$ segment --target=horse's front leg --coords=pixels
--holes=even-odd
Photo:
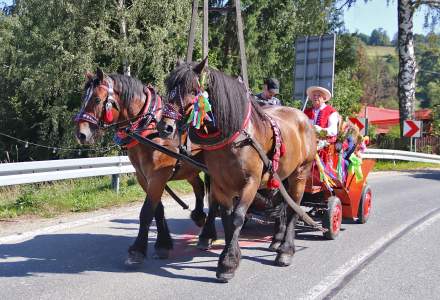
[[[197,226],[201,227],[205,224],[206,220],[206,214],[204,211],[205,186],[202,180],[199,176],[197,173],[196,176],[193,177],[186,180],[191,184],[196,198],[196,203],[195,208],[191,213],[191,218]]]
[[[208,250],[211,246],[214,241],[217,240],[217,236],[215,224],[215,219],[218,213],[219,209],[219,205],[210,199],[209,204],[209,209],[207,218],[198,239],[197,248],[201,250]]]
[[[150,182],[147,181],[147,178],[142,171],[137,170],[136,175],[139,181],[147,195],[143,204],[139,217],[139,229],[137,237],[134,243],[129,248],[128,253],[128,257],[125,263],[129,266],[134,266],[142,264],[147,254],[148,238],[149,231],[153,217],[155,217],[158,232],[157,241],[155,247],[157,257],[166,257],[168,256],[167,252],[172,248],[172,242],[165,219],[163,206],[161,202],[161,197],[165,186],[166,180],[169,176],[170,170],[167,174],[165,171],[161,173],[157,172],[150,176]]]
[[[137,237],[135,241],[129,248],[128,252],[128,256],[125,262],[126,266],[134,266],[142,264],[147,254],[148,238],[148,234],[151,223],[155,214],[156,206],[157,208],[158,203],[153,202],[151,198],[147,195],[143,204],[139,217],[140,222],[139,229]]]
[[[234,210],[222,208],[222,221],[225,233],[225,247],[220,256],[216,274],[217,279],[222,282],[226,282],[233,278],[235,272],[239,265],[241,257],[241,252],[239,244],[239,235],[245,220],[246,213],[256,194],[259,184],[255,180],[250,179],[243,191]]]
[[[165,217],[164,212],[164,207],[161,201],[160,200],[155,211],[155,221],[157,229],[157,237],[155,245],[155,249],[154,258],[165,259],[169,257],[170,250],[174,249],[173,248],[173,244]]]

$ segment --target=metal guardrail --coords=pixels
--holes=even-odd
[[[370,148],[363,154],[363,158],[383,159],[396,160],[410,161],[430,163],[440,163],[440,155],[437,155],[421,153],[405,151],[398,150],[382,149],[374,149]]]
[[[115,156],[113,157],[105,157],[78,159],[70,159],[42,161],[0,164],[0,186],[16,185],[20,184],[41,182],[90,177],[109,175],[115,175],[135,172],[134,168],[131,164],[127,156]]]
[[[0,164],[0,186],[5,186],[32,183],[89,177],[113,175],[113,185],[116,190],[118,189],[118,179],[117,175],[136,172],[131,164],[127,156],[114,156],[112,157],[107,157],[57,160]],[[383,159],[411,161],[431,163],[440,163],[440,155],[433,155],[406,151],[382,149],[367,149],[363,156],[364,158]]]

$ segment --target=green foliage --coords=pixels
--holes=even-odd
[[[379,29],[374,29],[371,34],[369,40],[369,45],[380,46],[389,46],[391,45],[390,40],[388,36],[386,31],[382,28],[377,28]]]
[[[309,0],[288,1],[284,0],[242,0],[246,50],[248,65],[248,71],[251,90],[257,92],[261,90],[265,78],[272,77],[278,78],[280,82],[280,98],[285,102],[289,103],[293,93],[293,70],[295,53],[294,48],[295,39],[301,36],[325,34],[337,27],[339,12],[334,9],[334,1],[328,0],[323,1]],[[239,74],[240,66],[234,14],[223,15],[213,12],[210,16],[210,56],[216,57],[214,62],[210,61],[210,64],[230,74]],[[234,1],[210,1],[221,4],[231,5]]]
[[[359,112],[360,108],[360,104],[359,100],[362,95],[362,87],[359,81],[355,80],[353,77],[353,73],[354,73],[352,69],[346,69],[341,71],[336,75],[335,82],[334,96],[331,104],[339,113],[343,118],[350,116],[355,115]]]
[[[388,160],[378,160],[375,165],[374,167],[374,171],[404,171],[408,170],[431,169],[436,169],[440,168],[440,164],[428,163],[413,162],[405,161],[395,161],[395,162]]]
[[[10,15],[0,16],[0,131],[33,143],[66,148],[77,148],[73,130],[72,117],[79,109],[85,72],[100,66],[109,73],[121,70],[122,61],[126,59],[131,67],[133,75],[146,82],[150,82],[158,86],[162,90],[164,78],[173,66],[178,57],[183,55],[186,44],[187,26],[190,14],[190,1],[155,1],[151,0],[131,1],[124,9],[118,9],[116,1],[104,0],[100,1],[72,0],[58,1],[20,0]],[[0,141],[0,152],[17,152],[18,160],[45,159],[77,156],[77,152],[60,152],[55,154],[43,148],[15,149],[15,143],[2,137]],[[120,21],[124,18],[127,22],[127,39],[123,38],[120,33]],[[112,138],[106,137],[102,146],[106,146]]]
[[[23,186],[19,186],[0,188],[0,218],[11,218],[23,215],[36,215],[44,217],[50,217],[69,212],[79,212],[88,211],[111,206],[143,200],[145,194],[133,176],[121,176],[119,195],[112,190],[110,177],[94,177],[93,180],[86,179],[68,180],[59,181],[52,183],[35,184]],[[185,181],[174,181],[170,183],[170,187],[179,194],[192,192],[192,187]]]

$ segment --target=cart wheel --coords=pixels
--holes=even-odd
[[[328,199],[328,208],[324,215],[323,224],[324,229],[325,228],[329,230],[323,234],[326,239],[333,240],[337,237],[340,231],[342,220],[342,205],[340,199],[337,197],[333,196]]]
[[[362,224],[366,223],[370,215],[371,209],[372,199],[372,195],[371,188],[367,185],[366,185],[363,190],[361,198],[359,205],[358,214],[358,223]]]

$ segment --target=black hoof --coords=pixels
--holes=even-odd
[[[137,267],[142,265],[144,261],[145,257],[145,255],[140,251],[133,250],[129,250],[127,259],[125,261],[125,265],[129,267]]]
[[[170,251],[169,249],[157,248],[156,248],[154,253],[153,256],[154,259],[168,259],[169,257]]]
[[[276,252],[279,248],[281,245],[281,243],[279,242],[272,242],[269,247],[268,249],[271,251]]]
[[[281,267],[285,267],[290,265],[292,261],[293,255],[284,253],[278,253],[277,258],[276,256],[275,263],[276,265]]]
[[[217,272],[216,275],[217,280],[222,283],[226,283],[234,277],[234,272],[222,273]]]
[[[195,224],[199,227],[203,227],[206,222],[206,218],[207,216],[205,212],[201,211],[202,212],[194,210],[193,210],[190,215],[191,218]]]
[[[209,250],[211,248],[213,241],[213,239],[206,238],[202,238],[200,236],[196,247],[200,250]]]

